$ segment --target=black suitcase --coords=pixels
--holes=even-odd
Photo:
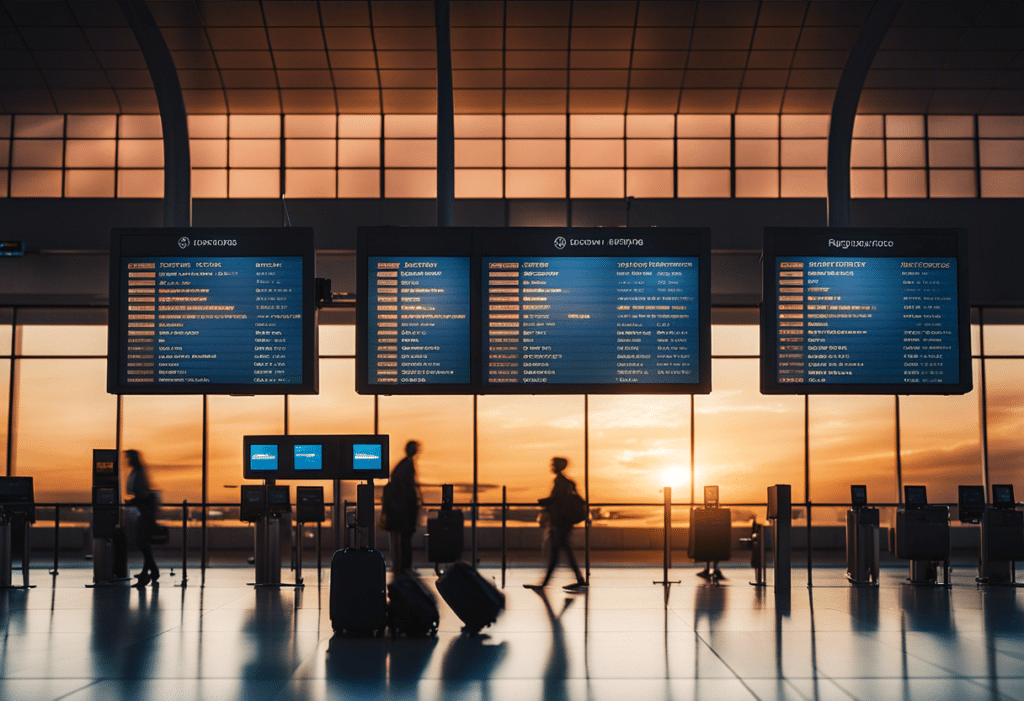
[[[388,626],[393,636],[404,635],[412,637],[427,637],[436,635],[439,621],[439,614],[435,597],[418,576],[411,572],[407,572],[386,587],[389,600],[387,614]]]
[[[690,521],[688,551],[688,556],[698,562],[714,562],[730,560],[731,554],[731,510],[719,508],[693,508],[690,514]]]
[[[465,624],[463,631],[474,635],[485,627],[495,622],[500,612],[505,607],[505,596],[494,585],[483,578],[478,572],[465,562],[456,562],[449,566],[444,573],[437,581],[436,586],[439,593],[445,601]]]
[[[462,510],[443,510],[437,511],[437,516],[427,520],[427,558],[430,563],[449,563],[457,561],[461,558],[464,545],[464,518]]]
[[[361,634],[371,634],[384,631],[386,624],[386,569],[383,555],[379,551],[366,548],[346,548],[336,552],[332,558],[330,590],[330,617],[334,631]]]

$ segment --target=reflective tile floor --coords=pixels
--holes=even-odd
[[[92,571],[65,569],[56,577],[33,571],[35,589],[0,591],[0,699],[392,699],[661,701],[691,699],[866,699],[962,700],[1024,699],[1024,590],[976,586],[968,569],[956,571],[951,589],[904,584],[905,569],[886,569],[879,588],[850,588],[838,568],[816,568],[813,589],[796,570],[789,600],[747,584],[751,570],[734,566],[721,586],[706,585],[689,566],[670,571],[682,584],[661,586],[661,568],[595,567],[589,592],[567,593],[557,585],[540,594],[520,586],[539,577],[537,569],[508,570],[506,612],[482,637],[463,637],[458,619],[441,603],[441,630],[436,639],[350,639],[333,636],[328,615],[328,587],[307,574],[306,588],[250,588],[251,569],[223,568],[207,570],[204,587],[193,572],[187,588],[177,588],[166,570],[160,589],[86,588]],[[484,575],[500,581],[500,569],[484,569]]]

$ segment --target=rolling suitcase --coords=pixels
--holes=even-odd
[[[478,572],[465,562],[456,562],[451,565],[437,581],[436,586],[439,593],[445,601],[465,624],[463,631],[472,635],[496,621],[498,615],[505,605],[505,596],[492,584],[480,576]]]
[[[404,635],[411,637],[427,637],[436,635],[439,621],[439,616],[436,599],[418,576],[411,572],[407,572],[387,586],[389,600],[387,614],[388,626],[393,636]]]
[[[330,590],[330,617],[334,631],[359,634],[372,634],[384,631],[386,624],[386,569],[383,555],[379,551],[366,548],[346,548],[336,552],[332,558]]]
[[[461,558],[464,545],[464,518],[462,510],[438,510],[436,517],[427,519],[427,558],[430,563],[449,563],[457,561]]]
[[[691,510],[689,534],[688,556],[698,562],[715,562],[729,560],[731,556],[731,510],[719,508],[695,508]]]

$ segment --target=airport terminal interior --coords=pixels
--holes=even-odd
[[[23,699],[229,698],[564,699],[1024,699],[1024,617],[1016,572],[1024,554],[1024,237],[1024,3],[1008,0],[146,0],[0,0],[0,697]],[[177,257],[270,228],[281,246],[303,246],[304,374],[290,389],[131,387],[133,329],[146,328],[145,308],[117,307],[153,268],[120,242],[158,234],[168,228]],[[700,261],[694,373],[681,383],[650,381],[640,393],[602,379],[545,390],[498,387],[507,335],[518,339],[521,295],[495,299],[496,279],[580,256],[575,235],[646,243],[658,267]],[[804,302],[785,287],[816,265],[836,272],[890,258],[857,250],[866,238],[915,241],[902,266],[954,285],[938,323],[952,341],[910,361],[907,334],[883,348],[899,374],[845,385],[785,387],[803,367]],[[473,271],[490,265],[490,335],[461,343],[470,377],[462,386],[389,387],[387,284],[360,285],[406,255],[422,268],[459,255],[460,235],[473,242]],[[414,568],[440,611],[436,635],[348,634],[332,621],[332,555],[347,545],[377,547],[390,568],[395,550],[382,526],[385,474],[411,440],[420,444],[415,463],[423,506],[412,543]],[[426,523],[451,507],[465,515],[461,555],[504,595],[504,609],[479,633],[452,607],[431,557]],[[569,539],[589,586],[575,589],[564,559],[546,589],[523,588],[542,580],[555,529],[538,501],[551,493],[553,457],[563,458],[587,509]],[[160,586],[130,586],[144,562],[134,543],[126,450],[139,450],[158,498]],[[842,253],[786,252],[794,233],[825,240],[839,231]],[[560,252],[500,247],[540,231]],[[654,256],[651,242],[688,239],[701,251]],[[254,460],[281,455],[281,479],[263,481]],[[581,339],[550,360],[573,364],[592,349]],[[834,329],[860,310],[826,298]],[[943,392],[916,382],[941,371],[959,373]],[[356,479],[355,459],[380,460],[375,480]],[[620,267],[649,260],[621,245]],[[467,357],[489,343],[490,365]]]

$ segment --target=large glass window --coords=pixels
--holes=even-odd
[[[590,499],[596,502],[658,502],[661,497],[661,488],[668,482],[678,489],[677,499],[688,498],[690,481],[690,395],[642,396],[610,396],[596,395],[589,398],[589,441]]]
[[[721,502],[764,503],[769,485],[792,484],[793,501],[803,501],[804,490],[804,398],[799,396],[762,396],[759,390],[759,362],[755,359],[714,359],[712,367],[714,389],[711,395],[695,395],[695,490],[699,501],[705,485],[720,485]],[[733,521],[743,521],[764,513],[762,508],[733,508]]]
[[[417,476],[422,488],[424,500],[431,503],[440,502],[440,484],[455,484],[457,502],[466,502],[472,500],[473,466],[473,397],[453,396],[394,396],[379,398],[379,433],[390,435],[390,450],[392,466],[404,456],[404,447],[409,440],[420,442],[421,451],[416,460]]]
[[[13,475],[33,476],[36,499],[42,501],[87,501],[91,492],[92,450],[96,448],[116,448],[117,398],[106,393],[106,362],[102,359],[29,359],[15,360],[13,455]]]
[[[208,466],[208,497],[210,501],[237,503],[240,497],[238,486],[244,482],[242,478],[243,460],[242,450],[243,436],[284,434],[284,398],[276,396],[242,397],[220,396],[211,396],[207,398]]]
[[[988,470],[990,484],[1014,484],[1016,500],[1024,500],[1024,410],[1024,358],[986,360],[986,389],[988,404],[987,416],[988,456]],[[1024,347],[1018,345],[1018,352],[1024,351]],[[986,326],[986,342],[988,330]]]
[[[107,315],[105,309],[54,309],[31,309],[19,310],[17,336],[15,344],[15,354],[25,356],[92,356],[105,357],[107,352]]]
[[[13,315],[11,310],[0,308],[0,356],[7,356],[11,354],[13,341],[12,336],[12,321]]]
[[[809,420],[810,494],[812,502],[847,504],[850,498],[850,484],[867,485],[869,499],[873,502],[898,502],[898,489],[896,479],[896,456],[895,399],[891,396],[835,396],[821,395],[809,397]],[[845,523],[845,508],[814,510],[814,524],[827,520]]]
[[[909,396],[900,398],[900,441],[903,484],[926,485],[929,502],[954,504],[958,499],[957,486],[983,484],[980,437],[979,411],[980,361],[974,360],[974,390],[966,395],[956,396]]]
[[[122,448],[139,450],[147,467],[152,487],[160,491],[163,502],[167,504],[187,500],[191,503],[199,503],[202,497],[202,461],[203,455],[202,396],[161,396],[129,395],[122,398]]]
[[[507,486],[509,501],[532,503],[550,493],[553,477],[550,471],[551,457],[559,456],[567,458],[569,465],[566,475],[575,481],[581,494],[584,487],[584,421],[582,396],[481,396],[478,401],[478,457],[479,497],[481,501],[501,501],[501,486]]]

